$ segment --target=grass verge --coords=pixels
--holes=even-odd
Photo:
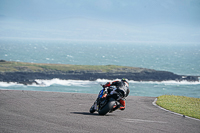
[[[139,72],[143,70],[142,68],[130,67],[123,66],[109,65],[79,65],[61,64],[51,64],[33,63],[17,62],[11,61],[3,61],[5,62],[0,62],[0,72],[18,72],[27,71],[38,72],[52,70],[62,71],[66,72],[71,71],[96,71],[105,72],[118,71],[118,72],[126,70],[131,70]]]
[[[195,118],[200,119],[200,98],[196,98],[183,96],[167,95],[161,95],[163,96],[159,96],[157,101],[156,104],[168,110],[181,114]]]

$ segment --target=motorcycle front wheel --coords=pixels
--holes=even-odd
[[[91,106],[90,111],[89,109],[90,113],[94,113],[96,110],[95,111],[94,106],[95,105]]]

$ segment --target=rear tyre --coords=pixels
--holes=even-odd
[[[114,105],[115,105],[115,99],[111,98],[107,104],[101,109],[100,108],[98,112],[99,114],[100,115],[105,115],[110,111],[112,110]]]

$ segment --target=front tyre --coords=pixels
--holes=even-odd
[[[91,112],[89,113],[93,113],[97,110],[94,109],[94,105],[92,105],[89,111]]]
[[[101,109],[100,108],[98,112],[99,114],[100,115],[105,115],[110,111],[112,110],[114,105],[115,105],[115,99],[111,98],[107,104]]]

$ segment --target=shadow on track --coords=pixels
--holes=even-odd
[[[88,115],[99,116],[116,116],[113,114],[109,114],[111,113],[104,115],[99,115],[98,113],[94,113],[84,112],[71,112],[69,113],[76,114]]]
[[[75,114],[90,115],[94,115],[99,116],[99,114],[95,113],[83,112],[69,112]]]

